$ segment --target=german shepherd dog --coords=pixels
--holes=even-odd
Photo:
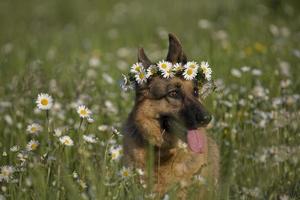
[[[166,79],[156,75],[143,86],[137,85],[135,104],[130,114],[124,128],[124,155],[125,161],[129,166],[137,168],[146,169],[150,150],[154,156],[154,192],[160,197],[175,185],[181,187],[177,196],[181,199],[187,199],[187,192],[195,177],[203,177],[206,181],[206,186],[201,187],[197,195],[197,199],[204,199],[211,198],[211,193],[215,193],[215,190],[209,189],[208,184],[216,188],[218,180],[219,162],[219,152],[217,144],[206,134],[204,127],[211,121],[211,116],[199,99],[199,88],[196,80],[187,81],[182,77],[175,77],[170,79]],[[184,64],[187,62],[187,58],[182,49],[181,44],[175,35],[169,33],[169,48],[166,60],[174,64],[180,62]],[[138,61],[142,63],[145,68],[149,67],[152,63],[145,54],[141,47],[138,51]],[[187,146],[186,148],[182,148],[181,142]]]

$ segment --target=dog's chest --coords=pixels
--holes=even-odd
[[[206,153],[199,154],[188,151],[178,150],[174,156],[174,158],[164,165],[159,167],[157,175],[158,175],[160,180],[160,184],[164,184],[171,185],[178,183],[183,184],[187,184],[191,181],[193,176],[197,174],[201,173],[201,169],[206,166],[207,162],[207,158]]]

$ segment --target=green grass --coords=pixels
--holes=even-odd
[[[299,121],[300,106],[299,91],[300,29],[299,1],[281,1],[277,4],[270,0],[240,1],[236,0],[184,1],[137,1],[98,1],[60,0],[46,1],[30,0],[26,1],[10,0],[2,0],[0,4],[0,150],[0,166],[14,165],[15,171],[9,181],[0,181],[0,199],[114,199],[132,199],[151,198],[148,189],[144,189],[134,178],[124,179],[120,178],[119,171],[123,167],[120,161],[111,161],[108,152],[112,135],[121,144],[122,137],[113,135],[111,130],[99,131],[97,127],[104,124],[120,129],[133,104],[133,92],[125,93],[120,90],[119,83],[123,73],[127,73],[131,65],[136,62],[137,47],[144,47],[146,52],[153,61],[164,59],[167,52],[167,32],[173,32],[180,38],[189,60],[201,61],[206,59],[212,67],[214,80],[219,84],[219,90],[205,99],[205,104],[214,116],[214,120],[208,132],[219,143],[221,154],[221,199],[300,199],[300,134]],[[37,113],[35,101],[40,92],[50,93],[58,106],[50,111],[49,120],[49,130],[45,112]],[[43,125],[43,132],[35,138],[41,143],[37,150],[29,153],[24,150],[27,144],[33,137],[26,133],[26,127],[33,122]],[[91,125],[84,122],[78,131],[80,119],[74,106],[78,101],[86,105],[92,110],[95,121]],[[54,128],[65,128],[64,134],[68,135],[76,142],[74,147],[62,147],[53,133]],[[100,139],[96,144],[88,144],[78,139],[82,134],[92,133]],[[88,63],[94,57],[100,60],[99,66],[93,67]],[[232,68],[241,72],[241,77],[232,75]],[[27,155],[26,161],[21,162],[18,153]],[[253,69],[261,70],[261,76],[252,75]],[[53,145],[48,150],[47,139],[49,134]],[[242,66],[250,66],[250,72],[240,71]],[[18,152],[9,151],[14,144],[19,146]],[[197,195],[193,191],[202,186],[196,185],[191,191],[190,197]],[[208,20],[210,26],[206,29],[198,25],[203,25]],[[285,80],[290,80],[290,85],[282,87]],[[176,198],[176,191],[169,193],[171,198]],[[285,73],[283,69],[288,68],[289,73]],[[74,178],[74,170],[79,176]]]

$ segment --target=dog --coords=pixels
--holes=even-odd
[[[168,79],[157,76],[151,79],[143,86],[137,85],[135,89],[136,95],[135,100],[135,104],[124,126],[124,136],[123,141],[124,157],[126,165],[136,168],[146,169],[152,154],[153,160],[153,173],[154,183],[153,190],[160,198],[176,185],[180,187],[177,197],[181,199],[186,199],[189,187],[193,182],[193,178],[198,175],[206,180],[206,186],[201,187],[198,194],[194,195],[199,199],[206,199],[212,197],[216,192],[219,176],[219,150],[215,141],[206,134],[205,130],[205,126],[210,122],[212,117],[199,99],[197,80],[186,80],[178,76]],[[170,33],[169,36],[169,48],[166,60],[172,63],[186,63],[187,59],[186,55],[183,51],[181,43],[175,35]],[[153,64],[146,55],[142,47],[138,49],[138,60],[143,66],[148,67]]]

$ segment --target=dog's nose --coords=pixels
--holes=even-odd
[[[198,112],[196,115],[196,120],[201,124],[206,125],[211,121],[212,117],[208,112],[205,112],[201,111],[203,112]]]

